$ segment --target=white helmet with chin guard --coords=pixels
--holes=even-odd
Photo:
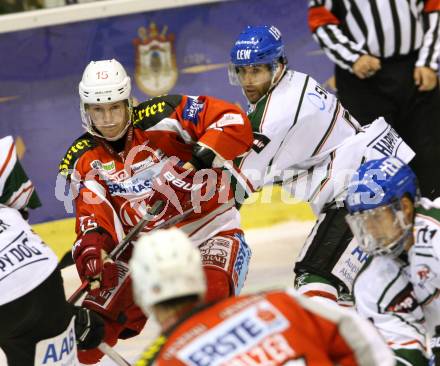
[[[110,59],[112,60],[91,61],[84,70],[81,82],[79,84],[79,93],[81,101],[80,106],[82,119],[84,128],[91,134],[103,137],[94,127],[91,119],[86,107],[87,104],[100,104],[109,103],[127,100],[127,104],[131,109],[131,81],[124,68],[116,59]],[[123,131],[117,136],[109,140],[115,140],[122,137],[129,125],[129,121],[127,121],[127,125]]]
[[[135,245],[134,252],[130,262],[130,267],[135,299],[137,304],[147,313],[151,313],[151,307],[158,303],[177,298],[195,295],[202,298],[206,291],[206,285],[204,272],[202,268],[201,255],[199,251],[182,231],[176,228],[160,230],[142,236]]]

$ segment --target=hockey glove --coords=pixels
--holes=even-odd
[[[438,324],[435,328],[435,334],[432,336],[430,344],[431,350],[433,355],[433,359],[434,361],[431,365],[440,366],[440,327]]]
[[[104,322],[101,316],[90,310],[85,308],[74,306],[75,320],[75,333],[78,349],[82,350],[86,350],[96,348],[101,343],[104,338],[105,332]]]
[[[91,290],[114,288],[118,283],[118,271],[115,263],[109,259],[107,259],[107,253],[111,251],[115,244],[111,236],[104,231],[94,231],[90,232],[87,232],[75,246],[73,252],[73,256],[77,269],[79,275],[82,281],[87,280],[91,281]],[[97,286],[95,281],[99,281],[99,286]]]
[[[197,174],[197,171],[184,169],[181,163],[176,159],[170,159],[165,164],[158,176],[154,178],[152,187],[154,192],[147,203],[151,207],[158,201],[162,201],[166,203],[165,207],[159,217],[161,219],[166,220],[174,216],[181,214],[193,206],[200,205],[202,192],[205,200],[211,199],[217,187],[217,172],[214,170],[211,171],[212,179],[209,179],[207,175],[201,174]],[[194,202],[191,201],[194,197]]]

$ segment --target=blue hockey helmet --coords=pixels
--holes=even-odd
[[[346,207],[350,213],[359,212],[389,204],[401,198],[406,194],[415,202],[418,197],[418,187],[417,178],[411,168],[401,160],[395,157],[387,157],[377,160],[373,160],[362,164],[350,182],[348,189],[348,194],[346,200]]]
[[[345,205],[350,214],[345,218],[359,244],[367,253],[375,255],[382,255],[386,254],[396,256],[402,252],[405,244],[412,233],[412,224],[405,216],[401,206],[401,198],[407,196],[416,204],[419,197],[417,178],[409,166],[396,157],[388,157],[378,160],[373,160],[361,165],[349,184]]]
[[[243,66],[263,64],[271,64],[277,61],[281,61],[284,65],[287,61],[285,54],[284,45],[282,39],[281,33],[274,25],[250,26],[248,25],[245,30],[241,32],[232,49],[231,48],[230,59],[231,63],[236,66]]]
[[[245,30],[241,32],[231,51],[228,72],[230,85],[241,86],[244,93],[250,103],[255,104],[274,87],[281,78],[286,67],[287,61],[285,54],[281,33],[275,26],[267,25],[261,26],[247,26]],[[265,72],[265,67],[261,66],[267,66],[269,72]]]

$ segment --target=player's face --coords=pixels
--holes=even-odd
[[[363,226],[366,234],[370,235],[383,248],[385,248],[400,238],[403,233],[403,229],[398,223],[398,221],[394,212],[390,207],[386,206],[387,207],[382,207],[371,210],[365,214]]]
[[[411,230],[413,224],[414,210],[414,205],[411,200],[405,196],[400,201],[384,206],[347,216],[347,221],[359,243],[367,252],[383,254],[392,253],[394,248],[397,250],[401,244],[405,250],[409,250],[414,241],[412,235],[408,235]],[[400,242],[403,237],[406,238],[404,243]]]
[[[87,110],[94,126],[105,138],[112,138],[118,136],[126,126],[129,117],[127,105],[125,101],[119,101],[114,103],[94,104],[88,105]]]
[[[268,91],[271,85],[272,79],[272,71],[270,65],[253,65],[249,66],[241,66],[236,68],[237,75],[240,83],[245,94],[250,103],[255,103],[265,95]]]

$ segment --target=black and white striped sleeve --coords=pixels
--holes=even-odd
[[[350,40],[340,27],[340,20],[332,13],[331,9],[332,5],[331,0],[309,0],[308,23],[314,38],[325,52],[329,58],[339,66],[344,69],[350,70],[355,61],[363,54],[368,53],[358,44]]]
[[[419,55],[416,64],[417,67],[425,66],[437,70],[439,66],[440,42],[440,2],[436,0],[426,0],[424,9],[425,25],[425,29],[422,46],[419,51]]]

